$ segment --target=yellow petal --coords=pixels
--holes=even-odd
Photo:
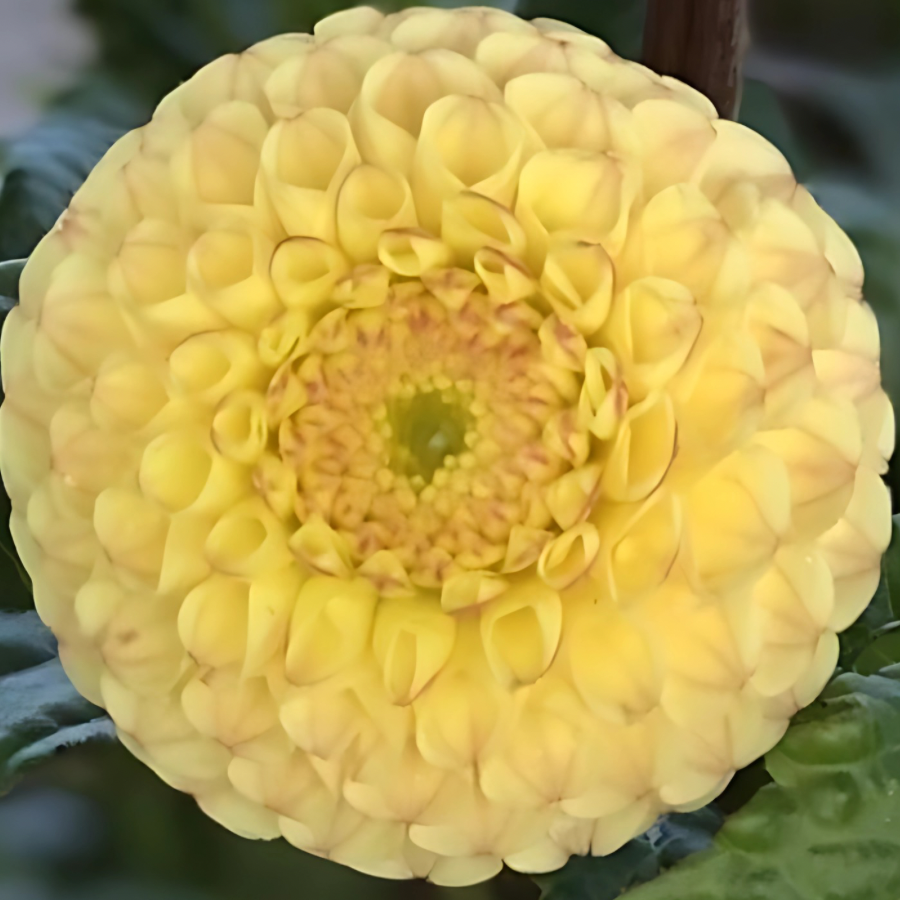
[[[291,620],[285,664],[288,680],[299,685],[315,683],[347,666],[361,653],[369,639],[377,595],[373,587],[364,579],[346,580],[321,576],[315,576],[304,584],[299,593]]]
[[[558,593],[548,588],[531,587],[509,592],[492,602],[483,612],[481,618],[481,632],[484,649],[492,671],[499,682],[508,687],[531,684],[545,672],[555,656],[561,632],[562,610]]]
[[[373,649],[383,671],[384,686],[390,701],[398,705],[408,705],[423,691],[448,660],[454,644],[456,628],[454,619],[424,606],[419,598],[382,600],[376,617],[373,636]]]

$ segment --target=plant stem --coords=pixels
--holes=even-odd
[[[643,62],[658,73],[676,77],[707,95],[712,101],[723,118],[736,118],[741,95],[741,68],[748,39],[746,0],[648,0],[648,5],[643,44]]]

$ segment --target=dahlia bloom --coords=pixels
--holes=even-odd
[[[863,298],[858,253],[763,137],[718,116],[702,94],[614,55],[602,41],[563,24],[483,9],[380,12],[358,8],[321,21],[312,35],[279,36],[209,65],[163,100],[149,125],[123,137],[103,159],[29,261],[3,335],[2,474],[13,504],[12,533],[67,671],[80,692],[109,711],[127,748],[222,824],[247,838],[276,838],[374,875],[467,885],[493,876],[504,863],[525,873],[555,870],[572,854],[610,854],[666,812],[700,808],[783,735],[792,714],[815,698],[836,666],[839,632],[857,619],[874,592],[891,525],[884,473],[894,438],[893,412],[880,383],[878,326]]]

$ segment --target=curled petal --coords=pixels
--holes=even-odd
[[[608,440],[614,436],[626,411],[628,402],[628,393],[622,380],[619,365],[615,356],[608,348],[591,348],[586,353],[584,367],[585,376],[578,407],[580,424],[588,428],[599,440]]]
[[[186,715],[199,733],[217,739],[227,746],[232,746],[249,741],[259,736],[277,724],[277,707],[263,678],[244,679],[240,677],[236,669],[217,669],[202,675],[195,675],[184,687],[181,697],[182,705]]]
[[[91,615],[103,614],[104,609],[109,609],[109,617],[104,626],[100,651],[108,668],[122,684],[141,693],[165,692],[171,689],[184,670],[187,660],[177,632],[178,604],[171,602],[121,603],[122,587],[113,583],[108,583],[96,589],[84,589],[79,594],[82,617],[90,607]],[[119,603],[114,602],[115,593],[119,593]]]
[[[337,283],[349,270],[350,266],[345,256],[336,248],[318,239],[310,237],[295,237],[282,242],[275,250],[271,264],[271,277],[278,295],[286,306],[293,309],[313,310],[331,295]]]
[[[826,259],[838,278],[847,295],[854,299],[861,297],[864,274],[862,262],[859,252],[847,235],[830,216],[825,213],[805,187],[798,185],[792,195],[792,207],[797,210],[814,233]]]
[[[378,257],[382,264],[392,271],[406,277],[417,277],[425,272],[444,268],[451,260],[451,249],[439,239],[421,229],[398,229],[384,232],[378,241]]]
[[[786,463],[790,480],[793,528],[798,535],[812,537],[821,534],[836,523],[846,508],[852,494],[856,471],[862,452],[862,442],[858,416],[849,402],[816,398],[810,401],[799,415],[793,427],[764,432],[757,437],[758,443],[773,451]]]
[[[297,755],[306,765],[310,765],[313,782],[308,785],[296,778],[291,785],[303,794],[285,797],[283,791],[277,805],[285,804],[289,818],[301,818],[316,827],[327,827],[329,821],[322,816],[339,795],[339,785],[335,784],[333,767],[316,765],[320,760],[329,762],[339,758],[364,729],[365,723],[360,714],[359,699],[352,689],[339,686],[317,690],[306,688],[292,689],[280,705],[280,721],[290,739],[303,753]],[[312,843],[308,826],[305,847]],[[309,806],[303,803],[304,795],[313,801]],[[310,791],[315,785],[319,790]]]
[[[734,303],[743,299],[750,284],[750,266],[746,251],[731,233],[716,207],[694,185],[678,184],[665,189],[650,200],[644,210],[641,218],[646,265],[650,274],[685,284],[700,304]]]
[[[640,629],[619,615],[611,613],[581,620],[573,630],[569,656],[574,683],[579,692],[591,709],[605,720],[618,724],[624,724],[646,713],[659,702],[660,686],[658,663],[645,636]]]
[[[608,151],[622,149],[630,145],[632,139],[628,110],[615,99],[591,90],[577,78],[561,73],[540,72],[522,75],[507,82],[504,93],[507,104],[533,129],[539,139],[548,149],[573,147],[591,151]]]
[[[417,747],[425,759],[433,765],[450,770],[473,763],[486,753],[499,734],[504,711],[501,699],[490,676],[490,672],[482,658],[480,671],[475,674],[445,669],[426,692],[414,701]],[[479,675],[488,679],[486,684]]]
[[[890,506],[890,495],[885,485],[875,473],[860,467],[856,473],[852,495],[842,518],[817,540],[835,580],[835,607],[830,627],[837,631],[843,630],[863,611],[875,592],[880,576],[880,557],[889,544],[891,531],[890,518],[887,512]]]
[[[346,36],[373,34],[385,25],[385,15],[372,7],[355,7],[330,14],[317,22],[314,27],[314,34],[317,39],[324,41]]]
[[[516,524],[510,531],[507,547],[502,569],[504,573],[521,571],[537,561],[544,547],[553,536],[552,532],[537,528]]]
[[[673,378],[686,362],[701,331],[702,317],[689,290],[679,283],[656,277],[635,280],[615,299],[610,318],[604,330],[623,369],[623,376],[630,395],[640,400],[653,390],[662,389]]]
[[[352,571],[349,548],[344,538],[333,529],[319,516],[313,516],[294,533],[290,540],[290,545],[293,552],[314,571],[340,578],[348,577]]]
[[[591,447],[590,438],[586,430],[578,426],[578,416],[576,410],[566,410],[553,416],[546,424],[542,434],[543,443],[546,447],[573,466],[578,467],[582,465],[587,461]]]
[[[266,452],[258,462],[252,474],[252,481],[255,489],[279,518],[286,519],[294,510],[297,497],[297,475],[294,469],[279,457]]]
[[[701,112],[675,100],[663,99],[648,99],[636,105],[633,111],[635,129],[640,139],[640,151],[645,187],[649,197],[675,184],[690,182],[716,139],[716,131],[710,119]]]
[[[423,118],[412,171],[412,183],[420,219],[424,226],[436,231],[440,229],[443,200],[464,190],[481,194],[505,206],[511,205],[516,193],[516,185],[525,154],[525,136],[521,125],[503,105],[471,96],[449,96],[437,101],[428,108]],[[474,155],[470,151],[473,141],[484,151]]]
[[[681,505],[674,495],[661,491],[653,494],[626,525],[609,549],[609,576],[614,596],[621,602],[640,596],[660,586],[669,574],[680,548],[682,528]]]
[[[210,533],[206,543],[206,555],[212,566],[222,572],[247,577],[252,577],[266,570],[286,564],[291,559],[284,527],[261,498],[250,498],[230,508],[217,522]]]
[[[449,95],[460,94],[492,100],[499,99],[499,90],[480,68],[458,54],[442,49],[428,49],[421,53],[394,53],[376,62],[365,75],[359,96],[350,113],[363,155],[367,160],[407,175],[411,172],[425,113],[440,99]]]
[[[179,228],[171,223],[155,220],[144,220],[128,233],[110,270],[110,287],[113,295],[142,306],[151,306],[184,294],[186,284],[185,261],[187,249],[185,237]]]
[[[745,668],[729,622],[721,609],[712,606],[694,611],[685,610],[665,631],[665,657],[668,674],[661,696],[661,707],[674,722],[684,725],[698,724],[720,716],[729,709],[749,675]]]
[[[776,419],[795,411],[813,392],[816,378],[810,341],[808,324],[802,310],[788,291],[775,284],[760,285],[753,293],[748,301],[748,323],[762,355],[764,370],[764,385],[766,392],[766,412]]]
[[[395,26],[389,35],[392,44],[412,52],[419,52],[434,47],[443,47],[465,56],[473,56],[480,41],[489,34],[500,32],[505,33],[519,31],[528,33],[532,29],[527,23],[503,10],[489,8],[458,10],[420,8],[412,11]]]
[[[772,696],[790,689],[810,666],[821,636],[826,629],[834,608],[834,589],[832,575],[821,553],[788,546],[779,551],[770,570],[757,582],[752,601],[763,611],[762,636],[764,643],[760,660],[752,679],[753,686],[765,696]]]
[[[27,522],[36,542],[47,556],[65,565],[79,567],[88,565],[91,554],[97,552],[97,537],[90,531],[90,499],[70,487],[64,479],[52,475],[32,494],[27,507]],[[153,519],[151,511],[145,509],[138,503],[135,507],[145,514],[146,530],[156,537],[153,525],[160,524],[163,530],[166,522]],[[106,514],[111,503],[106,490],[98,499],[104,498],[103,512]],[[133,498],[129,493],[124,503]]]
[[[548,586],[557,590],[562,590],[570,586],[590,570],[600,551],[600,536],[595,525],[588,522],[581,522],[546,544],[538,561],[537,570],[539,576]]]
[[[602,465],[595,463],[589,463],[579,468],[571,470],[559,478],[548,487],[545,499],[548,510],[561,528],[568,529],[583,519],[589,512],[601,488]]]
[[[248,594],[247,642],[242,671],[245,678],[263,674],[268,663],[283,649],[289,622],[301,588],[302,578],[295,566],[289,565],[262,574],[251,581]]]
[[[361,161],[348,120],[334,109],[313,108],[292,119],[280,121],[270,130],[261,150],[261,168],[266,191],[284,229],[289,235],[314,237],[329,242],[334,240],[336,231],[335,212],[337,194],[346,176]]]
[[[513,303],[531,296],[535,291],[536,285],[532,276],[521,262],[487,246],[477,251],[474,260],[475,271],[495,303]]]
[[[379,550],[370,556],[358,569],[358,574],[371,582],[382,596],[391,597],[400,597],[412,595],[415,591],[408,572],[395,553],[389,550]]]
[[[391,51],[389,46],[376,38],[366,35],[347,35],[331,41],[327,46],[317,46],[311,42],[300,48],[300,52],[286,59],[272,71],[265,83],[265,94],[275,114],[281,119],[290,119],[312,108],[330,108],[346,114],[359,91],[366,69],[376,60]]]
[[[226,321],[239,328],[254,331],[266,324],[280,311],[280,306],[267,274],[273,249],[270,241],[261,236],[255,237],[238,228],[206,231],[194,244],[188,254],[187,263],[188,282],[210,307]]]
[[[702,353],[698,348],[692,359],[692,365],[683,370],[671,388],[678,422],[680,446],[699,454],[717,454],[736,448],[758,429],[765,407],[765,370],[760,348],[746,333],[727,332],[715,338]]]
[[[247,207],[253,203],[255,182],[260,163],[260,149],[266,136],[268,125],[259,110],[249,102],[236,100],[220,105],[211,110],[193,132],[175,161],[177,176],[187,192],[194,194],[201,203],[217,207]]]
[[[286,361],[300,356],[308,347],[308,341],[312,323],[310,313],[300,308],[287,311],[261,330],[258,342],[259,359],[265,366],[276,368]]]
[[[449,309],[454,310],[460,309],[472,295],[475,290],[481,286],[481,281],[477,274],[466,269],[453,268],[431,270],[422,274],[423,285],[443,304]]]
[[[544,39],[539,33],[513,33],[501,32],[487,37],[480,43],[476,55],[476,60],[490,75],[497,84],[504,85],[512,79],[531,73],[567,73],[569,66],[563,46],[555,41]]]
[[[573,327],[565,323],[553,314],[545,319],[538,332],[541,343],[543,358],[552,365],[562,367],[578,373],[585,370],[585,359],[588,351],[587,344],[583,336]]]
[[[833,343],[842,332],[848,309],[842,293],[837,287],[832,270],[823,257],[813,232],[799,214],[783,203],[770,199],[751,205],[750,210],[742,215],[746,220],[735,224],[748,253],[754,282],[774,282],[789,290],[808,317],[813,348]]]
[[[540,281],[544,296],[561,320],[573,326],[586,336],[592,335],[600,329],[609,313],[613,289],[613,265],[607,253],[600,244],[582,244],[558,245],[551,248],[547,255]]]
[[[529,237],[532,264],[540,269],[551,241],[598,244],[612,256],[618,252],[624,240],[630,210],[636,194],[637,184],[633,173],[611,155],[571,149],[540,151],[530,159],[522,170],[515,210]]]
[[[473,607],[478,607],[494,599],[504,593],[509,587],[508,581],[488,571],[470,571],[460,573],[447,578],[442,586],[441,597],[441,607],[445,613],[450,613],[468,610]]]
[[[249,335],[234,330],[194,335],[175,348],[169,358],[169,374],[174,388],[181,394],[201,402],[216,403],[234,389],[246,387],[262,387],[265,383],[265,371],[257,355],[254,339]]]
[[[601,483],[602,493],[618,502],[632,502],[646,498],[659,484],[671,464],[675,450],[676,434],[676,423],[671,401],[666,394],[657,394],[628,409],[606,464]]]
[[[525,252],[526,238],[521,226],[508,208],[480,194],[470,191],[465,191],[443,202],[441,229],[442,238],[453,250],[462,266],[470,266],[477,251],[482,248],[489,247],[517,258]]]
[[[711,586],[737,581],[755,567],[766,564],[771,558],[790,523],[790,489],[786,467],[773,453],[762,448],[751,448],[728,459],[700,481],[686,498],[685,521],[690,555],[695,572],[702,581]]]
[[[391,229],[416,227],[417,222],[412,193],[408,183],[401,175],[369,164],[362,164],[350,172],[340,189],[337,202],[337,218],[338,238],[345,252],[356,262],[373,262],[377,257],[379,239],[384,231]]]
[[[315,683],[344,668],[362,652],[369,639],[377,597],[374,588],[364,579],[347,580],[321,576],[315,576],[303,585],[297,598],[290,624],[285,669],[287,677],[293,684],[302,685]]]
[[[140,494],[120,488],[109,488],[98,496],[94,510],[94,526],[98,539],[113,563],[131,571],[142,578],[155,579],[160,571],[168,526],[168,518],[160,509]],[[127,523],[128,527],[124,528],[122,523]]]
[[[434,610],[423,608],[420,600],[412,599],[385,601],[379,605],[373,633],[373,646],[376,657],[382,667],[385,690],[390,701],[398,705],[408,705],[419,695],[447,662],[454,645],[456,626],[454,620]]]
[[[143,361],[124,354],[110,357],[101,367],[93,384],[90,405],[91,415],[98,424],[112,430],[136,430],[141,428],[157,415],[168,400],[165,389],[154,367]]]
[[[552,589],[532,587],[528,589],[512,591],[495,600],[481,614],[481,635],[485,653],[495,678],[506,687],[531,684],[545,672],[556,654],[562,628],[562,611],[559,595]]]
[[[92,638],[101,635],[113,619],[127,596],[124,588],[117,581],[108,579],[102,580],[98,579],[87,583],[78,590],[74,600],[74,612],[85,635]]]
[[[444,773],[426,762],[413,744],[398,750],[388,745],[382,745],[373,751],[344,786],[344,796],[355,809],[373,818],[406,821],[418,820],[434,798],[444,779]]]
[[[145,449],[140,463],[139,478],[142,491],[165,508],[173,512],[189,509],[209,513],[222,511],[238,500],[246,489],[246,477],[240,468],[205,444],[198,434],[167,432],[152,440]]]
[[[381,306],[387,301],[389,295],[391,272],[383,266],[371,264],[357,266],[337,284],[332,295],[334,301],[349,309],[363,309]]]
[[[134,452],[122,435],[111,435],[96,427],[86,409],[74,404],[60,408],[49,422],[49,438],[52,469],[63,477],[70,486],[94,493],[98,493],[123,477],[126,465],[133,464]]]
[[[697,179],[705,194],[715,201],[735,182],[756,187],[762,195],[786,200],[790,198],[797,187],[796,180],[787,161],[782,153],[761,135],[742,124],[725,119],[716,119],[710,123],[715,133],[715,138],[703,160]]]
[[[190,591],[181,607],[178,618],[178,631],[181,642],[189,654],[202,665],[221,667],[242,662],[246,651],[248,622],[248,587],[243,581],[223,575],[215,574]]]
[[[162,593],[177,595],[193,587],[211,574],[212,568],[205,555],[205,545],[214,522],[208,515],[191,512],[182,512],[172,516],[165,542],[157,589]]]
[[[229,396],[219,406],[214,417],[212,431],[213,442],[223,455],[240,463],[251,464],[258,460],[266,448],[268,436],[264,397],[256,392],[239,392]]]

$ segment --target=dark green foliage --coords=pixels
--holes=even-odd
[[[33,611],[22,613],[0,612],[0,749],[0,794],[6,792],[25,769],[53,755],[63,748],[93,740],[111,740],[116,734],[108,717],[78,694],[67,678],[57,657],[55,640]]]
[[[742,900],[895,900],[900,894],[900,830],[897,826],[900,782],[900,666],[869,677],[849,674],[838,677],[812,706],[798,715],[784,739],[765,759],[775,783],[760,790],[744,808],[726,821],[711,849],[698,854],[652,882],[626,894],[634,900],[713,900],[738,897]]]
[[[885,665],[900,662],[900,655],[885,656],[888,647],[898,647],[896,636],[890,637],[900,624],[896,621],[900,616],[900,516],[894,516],[891,544],[882,561],[882,576],[874,597],[860,618],[849,628],[840,635],[841,647],[839,666],[846,670],[854,669],[869,675]],[[873,646],[877,644],[880,649],[876,651]],[[878,659],[883,660],[876,665]]]
[[[631,887],[655,878],[685,857],[708,848],[715,833],[722,826],[722,816],[711,806],[693,813],[663,817],[644,835],[632,841],[608,857],[573,857],[563,869],[547,875],[536,876],[535,880],[542,889],[541,900],[613,900]]]

